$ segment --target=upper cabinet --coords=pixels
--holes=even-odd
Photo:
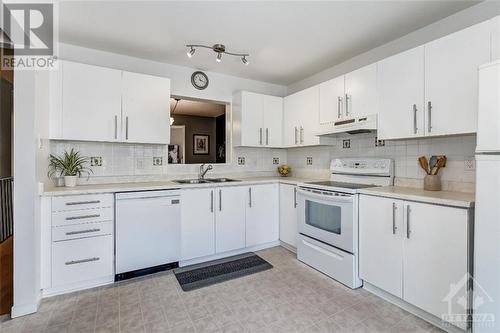
[[[319,86],[319,120],[320,126],[332,124],[332,123],[341,119],[344,115],[344,97],[345,87],[344,76],[341,76],[322,83]]]
[[[478,67],[490,61],[490,39],[491,31],[489,22],[484,22],[434,41],[425,45],[425,82],[426,130],[428,135],[445,135],[469,133],[476,132],[477,124],[478,84]]]
[[[315,135],[319,129],[319,85],[306,89],[285,97],[284,102],[284,146],[299,146],[320,145],[319,137]]]
[[[500,16],[497,16],[491,20],[492,31],[491,38],[491,45],[492,47],[491,52],[491,56],[492,60],[496,60],[500,59]]]
[[[90,141],[148,143],[168,144],[170,137],[170,128],[169,124],[170,110],[169,102],[170,94],[170,79],[128,72],[107,68],[65,61],[59,61],[59,70],[51,76],[52,96],[50,139]]]
[[[396,139],[429,136],[463,134],[476,132],[477,122],[477,113],[478,67],[490,61],[490,47],[491,27],[490,22],[484,22],[431,42],[427,44],[380,61],[378,65],[378,92],[379,100],[378,135],[379,139]]]
[[[283,109],[283,98],[244,91],[235,94],[233,100],[233,130],[234,144],[237,146],[258,146],[279,147],[282,145]]]

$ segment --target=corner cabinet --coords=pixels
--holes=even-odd
[[[59,68],[51,74],[51,83],[50,139],[89,141],[169,144],[170,139],[170,79],[142,74],[126,72],[114,69],[66,61],[58,60]]]
[[[469,209],[444,206],[365,195],[361,195],[359,204],[360,266],[360,277],[366,282],[377,287],[438,318],[449,311],[447,299],[453,286],[466,279],[469,273],[471,220]],[[466,315],[468,306],[467,288],[461,288],[453,296],[456,301],[451,304],[453,314]],[[465,299],[465,306],[460,306],[456,300]]]
[[[283,136],[282,130],[283,126],[283,98],[274,96],[266,95],[245,91],[240,91],[233,96],[233,137],[235,146],[266,147],[281,147]]]
[[[288,147],[318,145],[320,144],[320,139],[316,134],[319,129],[319,85],[295,93],[284,98],[284,145]]]

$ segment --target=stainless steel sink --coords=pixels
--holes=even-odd
[[[210,179],[206,179],[210,182],[218,183],[225,182],[235,182],[239,181],[239,180],[227,178],[212,178]]]
[[[185,179],[183,180],[173,180],[173,182],[181,184],[196,184],[209,183],[209,181],[208,180],[200,179]]]

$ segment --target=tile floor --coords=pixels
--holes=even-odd
[[[0,319],[0,333],[16,333],[41,332],[52,333],[163,332],[173,333],[180,332],[292,332],[440,332],[442,331],[393,305],[361,289],[351,290],[296,260],[294,255],[280,246],[257,253],[275,266],[271,270],[189,292],[183,292],[171,272],[162,273],[105,287],[44,299],[38,313],[13,320]]]

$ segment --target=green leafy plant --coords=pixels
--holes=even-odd
[[[82,174],[87,174],[88,177],[94,171],[85,165],[89,162],[89,158],[81,156],[80,152],[76,151],[72,148],[70,152],[65,151],[62,156],[58,156],[51,154],[49,157],[49,168],[48,175],[51,179],[54,175],[58,174],[61,176],[76,176],[81,177]]]

